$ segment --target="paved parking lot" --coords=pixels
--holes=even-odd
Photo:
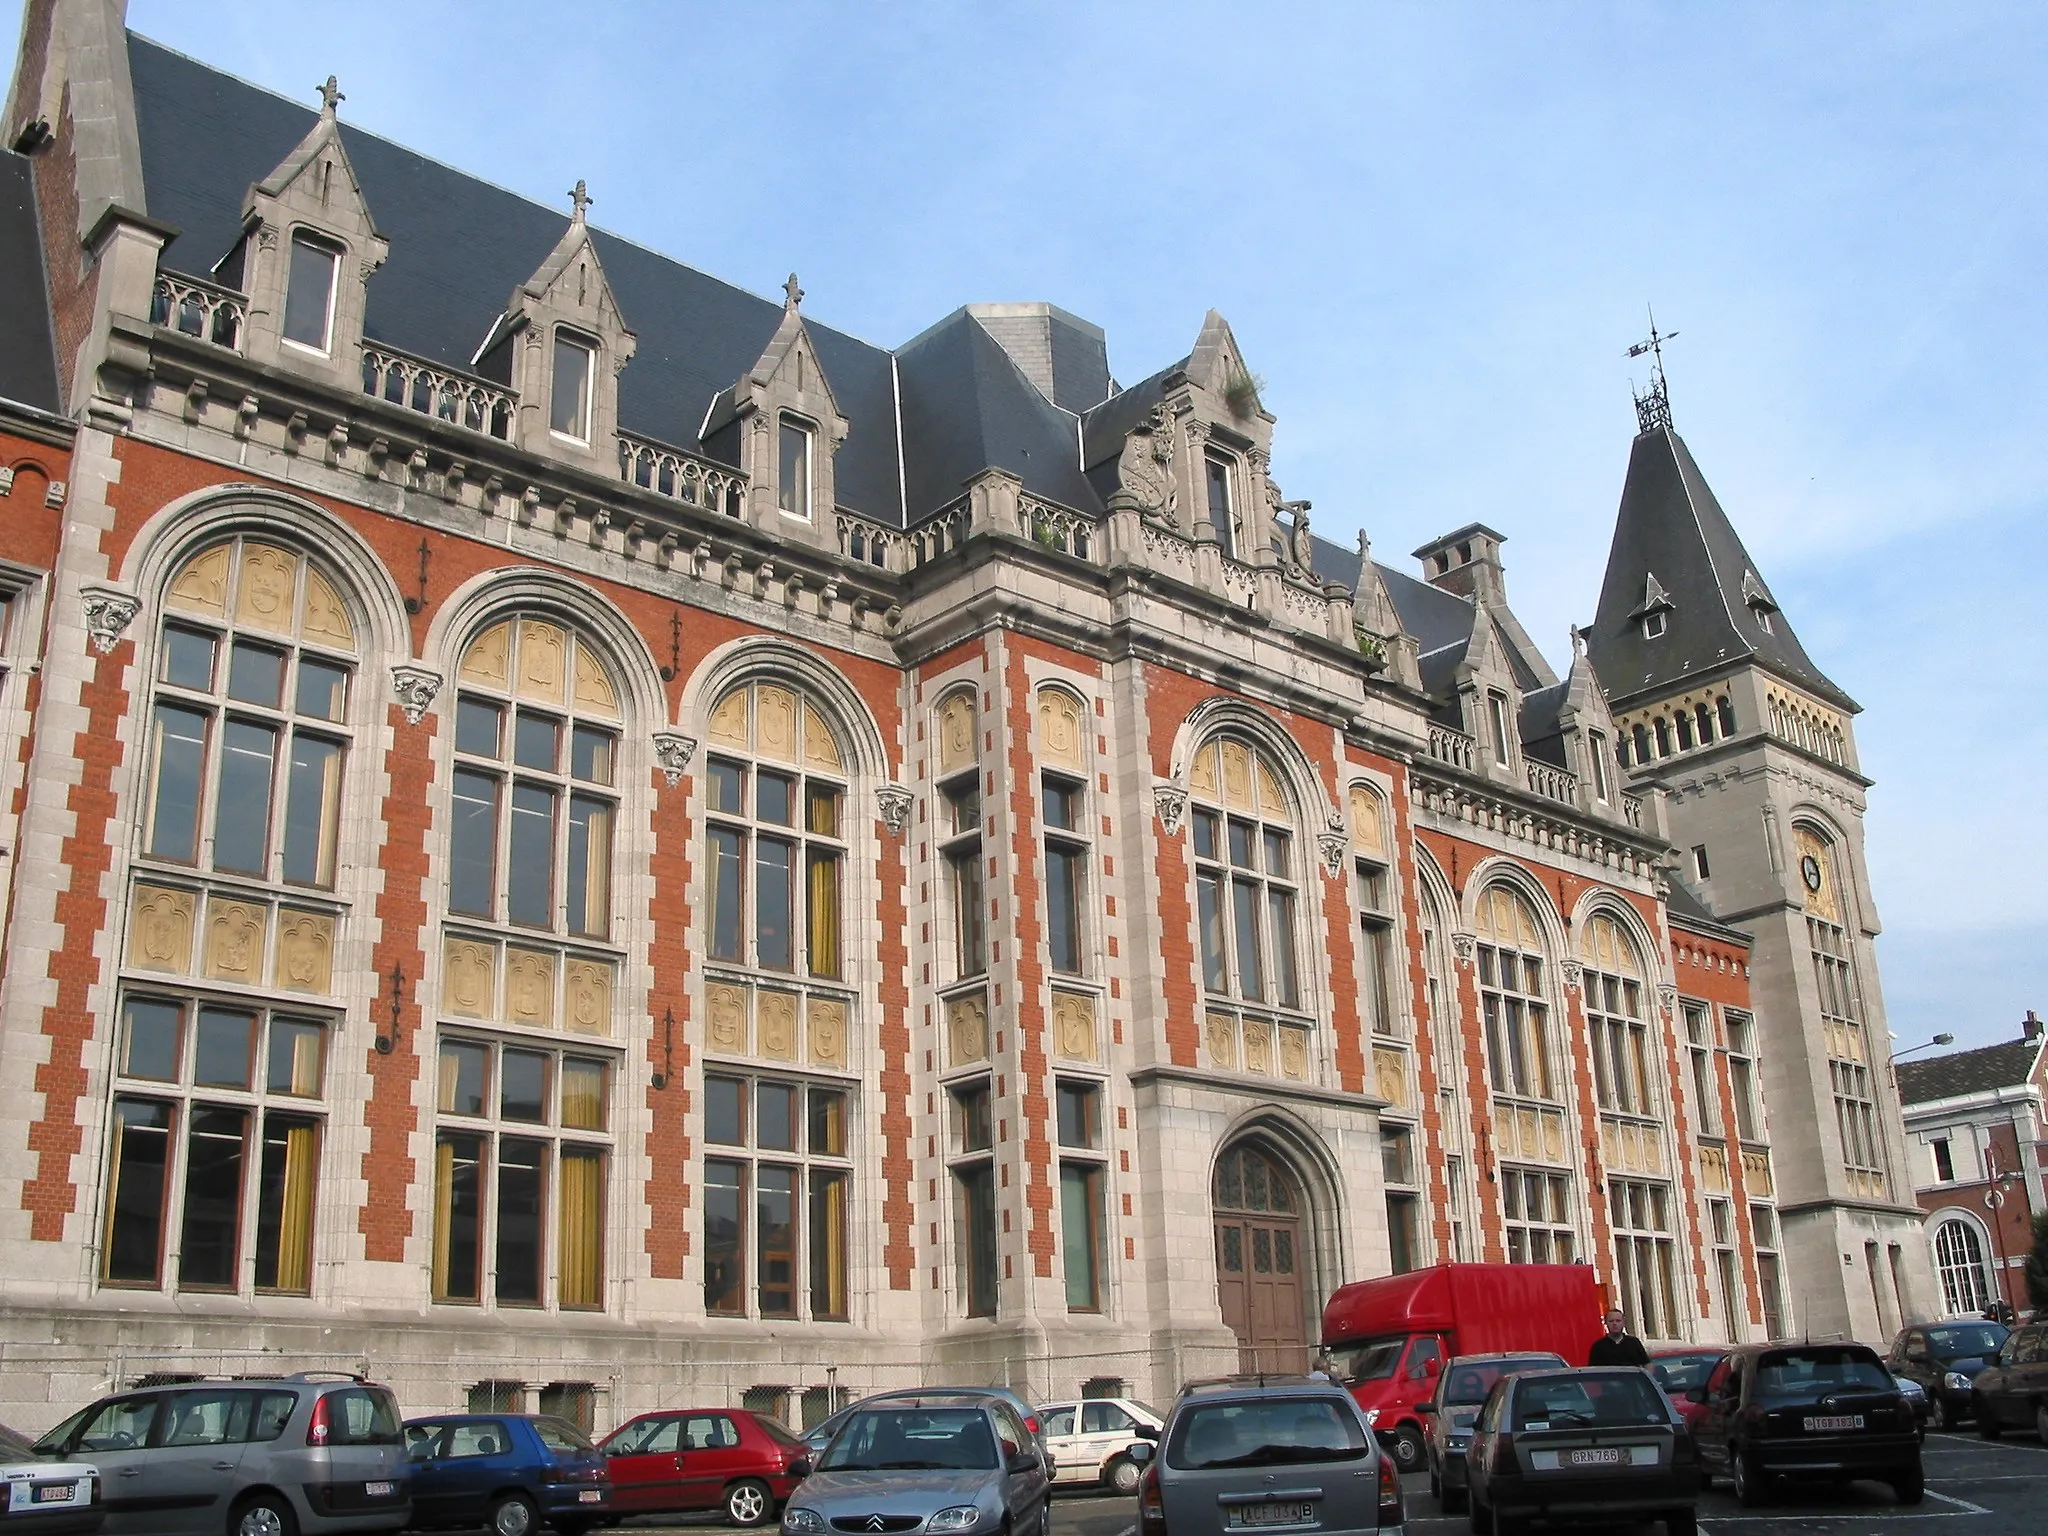
[[[2048,1451],[2030,1436],[2014,1436],[1992,1444],[1972,1433],[1930,1434],[1923,1451],[1927,1482],[1925,1503],[1911,1510],[1898,1505],[1887,1487],[1860,1482],[1845,1490],[1825,1487],[1784,1489],[1772,1506],[1743,1510],[1723,1484],[1702,1496],[1699,1509],[1701,1531],[1714,1536],[1913,1536],[2034,1536],[2048,1529]],[[1054,1504],[1053,1536],[1124,1536],[1135,1529],[1135,1501],[1102,1494],[1061,1492]],[[1449,1536],[1469,1530],[1465,1515],[1446,1517],[1437,1511],[1422,1473],[1404,1479],[1410,1536]],[[634,1531],[687,1531],[705,1536],[722,1536],[729,1529],[700,1518],[665,1522],[657,1519],[629,1522],[623,1529]]]

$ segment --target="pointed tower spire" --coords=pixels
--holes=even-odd
[[[1678,332],[1660,333],[1656,327],[1653,308],[1649,313],[1650,329],[1648,339],[1629,347],[1627,355],[1631,359],[1649,355],[1653,358],[1651,382],[1647,390],[1635,391],[1632,384],[1640,434],[1659,429],[1670,430],[1672,423],[1667,384],[1662,358],[1662,343],[1676,338]]]

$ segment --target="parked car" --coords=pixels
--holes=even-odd
[[[1918,1382],[1888,1368],[1887,1372],[1896,1388],[1912,1410],[1917,1438],[1924,1442],[1929,1424],[1931,1411],[1928,1394]]]
[[[1726,1354],[1725,1347],[1704,1349],[1692,1348],[1658,1350],[1651,1353],[1650,1372],[1690,1427],[1704,1407],[1688,1395],[1703,1385],[1713,1369]]]
[[[1845,1482],[1861,1477],[1889,1483],[1904,1505],[1922,1502],[1924,1483],[1921,1449],[1912,1412],[1874,1351],[1855,1343],[1777,1343],[1737,1346],[1692,1395],[1704,1410],[1694,1426],[1704,1476],[1729,1476],[1739,1499],[1750,1506],[1764,1501],[1777,1478]]]
[[[1635,1367],[1584,1367],[1507,1373],[1496,1382],[1481,1409],[1468,1452],[1470,1524],[1474,1533],[1515,1530],[1533,1518],[1582,1524],[1622,1520],[1663,1520],[1668,1536],[1693,1536],[1700,1479],[1696,1448],[1682,1418],[1645,1368]]]
[[[1027,1428],[1050,1474],[1056,1472],[1057,1458],[1046,1440],[1041,1415],[1017,1393],[1006,1387],[952,1387],[929,1386],[891,1390],[871,1395],[840,1409],[803,1434],[802,1440],[811,1453],[814,1466],[838,1431],[857,1410],[895,1399],[918,1399],[934,1393],[979,1394],[995,1397],[1009,1404]]]
[[[1055,1483],[1063,1485],[1100,1486],[1123,1495],[1136,1493],[1141,1473],[1126,1453],[1139,1438],[1156,1439],[1165,1418],[1157,1410],[1133,1398],[1105,1398],[1048,1404],[1040,1410],[1045,1442],[1055,1465]]]
[[[194,1381],[111,1394],[73,1415],[36,1442],[35,1453],[50,1460],[89,1463],[98,1469],[107,1532],[161,1536],[190,1531],[237,1536],[278,1536],[282,1532],[386,1532],[403,1528],[410,1512],[408,1472],[395,1400],[386,1388],[352,1377],[306,1372],[289,1377]]]
[[[1438,1378],[1435,1394],[1419,1407],[1426,1425],[1425,1447],[1431,1493],[1446,1514],[1464,1507],[1466,1496],[1466,1452],[1480,1407],[1496,1381],[1503,1375],[1518,1370],[1566,1366],[1567,1361],[1552,1352],[1467,1354],[1455,1357]]]
[[[1350,1394],[1325,1376],[1236,1378],[1192,1384],[1180,1393],[1157,1443],[1142,1441],[1127,1453],[1143,1468],[1139,1494],[1139,1536],[1216,1536],[1262,1526],[1313,1526],[1331,1532],[1394,1530],[1403,1525],[1404,1511],[1398,1471]]]
[[[668,1410],[640,1415],[621,1426],[598,1445],[607,1458],[614,1514],[721,1509],[727,1522],[742,1527],[769,1521],[809,1470],[810,1456],[805,1444],[776,1420],[745,1411],[719,1408]]]
[[[2003,1341],[1992,1363],[1974,1378],[1971,1389],[1972,1412],[1983,1439],[1997,1439],[2006,1428],[2030,1428],[2048,1445],[2048,1320],[2023,1324]]]
[[[784,1507],[780,1529],[787,1536],[829,1536],[838,1530],[1010,1533],[1014,1536],[1050,1536],[1050,1474],[1023,1419],[1007,1399],[984,1392],[933,1391],[921,1395],[893,1394],[857,1406],[833,1437],[821,1461]]]
[[[403,1428],[413,1475],[413,1530],[485,1527],[495,1536],[531,1536],[545,1523],[562,1536],[575,1536],[614,1517],[606,1458],[575,1425],[557,1416],[509,1414],[447,1415],[408,1420]]]
[[[91,1463],[35,1461],[0,1465],[0,1532],[8,1536],[89,1536],[102,1530],[106,1515],[97,1469]]]
[[[1917,1326],[1901,1330],[1894,1341],[1888,1361],[1893,1374],[1917,1382],[1927,1395],[1929,1425],[1939,1431],[1972,1416],[1972,1387],[1976,1377],[1989,1366],[2011,1331],[2003,1324],[1983,1319]]]

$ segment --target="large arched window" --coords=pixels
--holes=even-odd
[[[855,1085],[848,1075],[853,995],[844,984],[850,968],[843,927],[851,848],[848,832],[850,783],[843,743],[818,707],[794,685],[760,678],[723,693],[710,712],[705,776],[706,985],[705,1156],[703,1192],[705,1309],[719,1315],[836,1320],[849,1316],[849,1219]]]
[[[1210,740],[1193,757],[1188,770],[1200,957],[1208,1008],[1209,1049],[1214,1065],[1273,1075],[1307,1077],[1307,1063],[1297,917],[1302,866],[1294,811],[1277,768],[1263,750],[1246,739],[1227,734]]]
[[[1934,1230],[1933,1253],[1943,1292],[1946,1314],[1952,1316],[1975,1316],[1983,1314],[1992,1303],[1982,1243],[1974,1225],[1965,1218],[1953,1217],[1940,1222]]]
[[[619,809],[621,711],[614,676],[587,641],[556,616],[532,614],[497,621],[470,638],[458,665],[450,778],[449,866],[438,1036],[432,1294],[436,1301],[513,1307],[602,1308],[605,1304],[605,1193],[613,1142],[613,1095],[620,1064],[614,1006],[621,951],[613,944],[613,853]]]
[[[1494,885],[1482,894],[1478,907],[1476,960],[1491,1085],[1497,1093],[1544,1100],[1559,1099],[1552,1059],[1546,957],[1536,918],[1525,900],[1505,885]]]
[[[1441,1099],[1441,1125],[1445,1148],[1444,1175],[1449,1204],[1451,1247],[1444,1259],[1466,1263],[1477,1256],[1478,1234],[1473,1218],[1471,1174],[1470,1097],[1465,1090],[1463,1041],[1451,964],[1450,925],[1434,882],[1418,881],[1419,910],[1430,1039],[1438,1082],[1452,1091]],[[1428,859],[1427,851],[1417,848],[1418,865]]]
[[[1583,1000],[1592,1047],[1597,1100],[1601,1109],[1639,1116],[1654,1115],[1658,1101],[1645,1015],[1643,967],[1635,944],[1612,916],[1597,912],[1587,921],[1581,943]]]
[[[330,1038],[342,1018],[333,991],[333,950],[343,907],[335,893],[343,788],[352,741],[350,699],[360,666],[357,624],[333,579],[312,559],[277,542],[240,536],[214,542],[183,561],[166,590],[151,692],[140,850],[129,900],[100,1274],[103,1283],[180,1290],[310,1292],[313,1267],[312,1239]]]

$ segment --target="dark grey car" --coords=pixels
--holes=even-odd
[[[1433,1397],[1417,1407],[1427,1421],[1425,1444],[1431,1491],[1445,1514],[1464,1508],[1467,1494],[1467,1450],[1478,1413],[1493,1385],[1503,1375],[1520,1370],[1564,1367],[1567,1362],[1552,1352],[1460,1355],[1441,1371]]]
[[[119,1393],[100,1399],[51,1430],[34,1448],[39,1456],[92,1463],[99,1469],[107,1532],[159,1536],[185,1532],[255,1536],[400,1530],[410,1516],[410,1476],[395,1403],[388,1389],[352,1378],[303,1374],[281,1378],[191,1382]]]
[[[1021,1417],[1007,1401],[982,1393],[936,1393],[915,1397],[895,1396],[854,1410],[840,1427],[815,1468],[785,1503],[780,1527],[786,1536],[830,1536],[836,1532],[859,1532],[866,1536],[906,1536],[917,1531],[939,1536],[1049,1536],[1050,1473]]]
[[[1403,1524],[1403,1508],[1397,1472],[1348,1392],[1324,1376],[1244,1378],[1192,1385],[1183,1391],[1161,1432],[1156,1456],[1148,1442],[1139,1442],[1126,1453],[1146,1467],[1139,1488],[1139,1527],[1144,1536],[1215,1536],[1250,1531],[1314,1532],[1318,1536],[1392,1529]]]

